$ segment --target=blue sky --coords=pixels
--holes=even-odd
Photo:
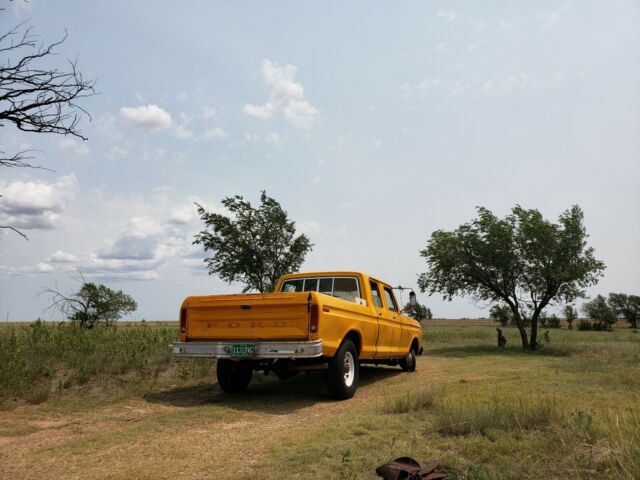
[[[28,320],[42,316],[48,300],[36,294],[48,286],[74,291],[76,272],[134,295],[140,306],[133,318],[173,319],[185,295],[239,291],[206,274],[201,253],[189,244],[201,226],[192,203],[197,200],[214,210],[224,196],[240,194],[256,202],[261,188],[278,200],[315,244],[302,270],[361,269],[396,284],[411,285],[426,266],[418,254],[433,230],[453,228],[473,217],[475,206],[482,205],[502,216],[517,203],[554,219],[571,204],[581,204],[596,255],[607,264],[605,276],[589,295],[619,291],[640,294],[640,225],[637,212],[640,201],[640,5],[636,2],[197,2],[32,2],[10,5],[0,16],[2,31],[26,20],[46,43],[69,33],[55,62],[77,57],[84,77],[96,79],[99,94],[81,103],[93,117],[80,124],[88,142],[53,135],[23,134],[7,124],[0,133],[3,150],[36,149],[38,163],[55,170],[4,170],[0,179],[0,223],[11,221],[25,229],[29,242],[5,231],[0,240],[0,312],[3,319]],[[437,317],[478,317],[488,309],[465,298],[447,302],[421,296]]]

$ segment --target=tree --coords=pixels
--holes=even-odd
[[[608,305],[605,297],[599,294],[597,297],[583,305],[583,310],[587,317],[595,321],[594,329],[601,330],[611,330],[611,326],[617,322],[617,318],[612,308]]]
[[[433,317],[430,309],[423,305],[417,303],[414,307],[409,303],[407,303],[404,308],[403,311],[406,315],[418,321],[427,320],[431,320]]]
[[[586,244],[587,235],[583,223],[583,211],[575,205],[560,215],[557,224],[545,220],[540,212],[534,209],[528,210],[517,206],[503,219],[498,218],[486,208],[478,207],[478,217],[452,231],[436,230],[420,254],[426,259],[428,270],[420,275],[418,283],[422,291],[441,293],[447,301],[458,295],[469,295],[481,301],[504,302],[511,308],[514,321],[519,330],[523,348],[536,349],[538,345],[538,320],[544,308],[556,301],[568,302],[584,295],[584,288],[596,284],[605,267],[602,262],[594,258],[593,249]],[[530,314],[531,327],[529,336],[523,319]]]
[[[94,94],[94,81],[86,80],[78,70],[76,61],[68,61],[67,68],[62,70],[51,66],[50,62],[57,54],[55,50],[66,40],[66,32],[60,40],[45,46],[32,33],[32,29],[23,23],[0,35],[0,54],[3,59],[0,65],[0,127],[4,127],[6,123],[12,124],[21,131],[70,135],[86,141],[78,127],[81,117],[90,115],[76,102],[80,99]],[[33,158],[29,150],[11,153],[0,150],[0,167],[15,167],[43,168],[30,162]],[[0,228],[10,229],[26,238],[25,234],[11,226],[0,226]]]
[[[578,313],[574,306],[570,304],[566,304],[563,309],[563,313],[569,329],[570,329],[574,328],[572,326],[573,322],[577,319]]]
[[[502,303],[494,304],[490,310],[490,318],[499,321],[502,326],[506,326],[511,323],[513,318],[513,314],[511,308],[506,304]]]
[[[133,298],[120,290],[115,291],[102,284],[96,284],[92,282],[83,282],[79,291],[73,295],[67,296],[54,289],[46,289],[43,293],[51,295],[51,308],[56,308],[65,315],[73,322],[77,322],[82,328],[93,328],[96,324],[101,323],[110,326],[124,315],[137,310],[137,304]]]
[[[196,203],[198,213],[206,225],[206,229],[197,234],[193,243],[202,245],[206,253],[210,251],[213,255],[205,259],[210,274],[217,274],[226,282],[240,281],[246,285],[243,291],[256,290],[263,293],[273,291],[278,278],[284,274],[297,271],[312,248],[309,238],[304,234],[296,235],[295,222],[289,220],[287,214],[278,202],[262,191],[260,198],[260,206],[255,208],[241,196],[227,197],[221,202],[230,215],[208,212],[200,205]]]
[[[610,293],[608,300],[609,305],[618,317],[625,320],[629,323],[631,328],[638,328],[638,321],[640,317],[640,296],[634,295],[630,295],[619,293]]]

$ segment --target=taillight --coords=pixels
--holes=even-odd
[[[187,309],[183,308],[180,313],[180,332],[185,335],[187,328]]]
[[[309,317],[309,329],[311,333],[316,333],[318,329],[318,322],[319,316],[318,305],[312,305],[310,306]]]

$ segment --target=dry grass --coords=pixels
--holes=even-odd
[[[450,469],[449,478],[639,478],[640,421],[636,410],[640,396],[640,336],[622,328],[613,332],[551,331],[551,343],[538,354],[520,352],[515,329],[505,330],[509,343],[504,352],[496,347],[494,326],[465,326],[464,322],[449,326],[426,325],[427,353],[418,359],[418,372],[406,374],[395,368],[361,368],[361,387],[353,401],[329,402],[320,375],[300,375],[283,383],[271,377],[257,378],[246,396],[225,396],[215,384],[211,362],[196,362],[187,367],[171,362],[152,382],[133,372],[91,376],[87,382],[51,392],[48,399],[35,406],[22,402],[0,413],[0,478],[282,478],[373,479],[375,466],[406,454],[420,459],[443,458]]]

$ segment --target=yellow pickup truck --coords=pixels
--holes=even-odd
[[[359,367],[361,363],[396,365],[409,372],[416,369],[416,356],[422,353],[422,330],[419,322],[403,314],[390,285],[361,272],[318,272],[284,275],[277,282],[274,293],[197,296],[187,297],[181,306],[179,339],[173,345],[173,355],[181,357],[202,357],[217,358],[217,381],[223,391],[235,393],[246,390],[255,371],[272,372],[283,379],[304,371],[326,370],[328,391],[333,398],[344,399],[353,397],[358,384]],[[410,299],[414,303],[416,298],[412,291]]]

